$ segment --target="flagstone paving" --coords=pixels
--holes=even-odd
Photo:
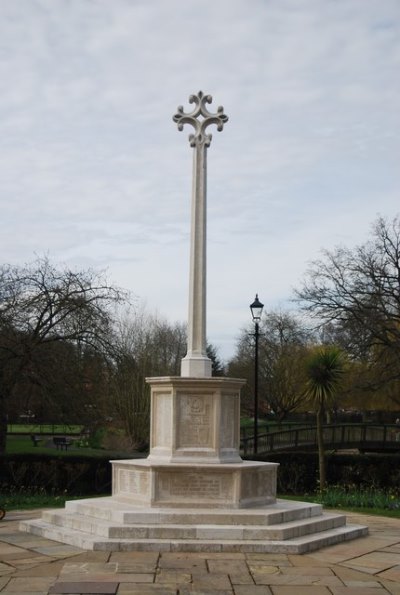
[[[325,548],[313,553],[302,555],[280,554],[210,553],[104,552],[88,551],[18,531],[19,520],[39,517],[41,511],[8,512],[0,524],[0,595],[235,595],[400,595],[400,520],[348,513],[348,522],[369,526],[369,536]]]

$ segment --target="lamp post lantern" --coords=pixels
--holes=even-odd
[[[254,453],[256,454],[258,450],[258,351],[259,329],[259,322],[260,322],[264,305],[259,301],[258,294],[256,294],[254,302],[250,304],[250,308],[254,324],[255,324],[255,331],[254,335],[255,339],[255,358],[254,381]]]

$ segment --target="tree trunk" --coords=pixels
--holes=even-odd
[[[0,377],[0,454],[4,454],[6,449],[7,431],[7,424],[6,403],[5,396],[3,386]]]
[[[319,491],[321,492],[325,490],[326,484],[326,474],[325,457],[325,453],[323,435],[324,409],[322,405],[319,405],[317,413],[317,439],[318,445],[319,467]]]

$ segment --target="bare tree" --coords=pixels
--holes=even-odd
[[[278,419],[282,419],[292,411],[296,410],[304,400],[304,359],[307,353],[308,343],[308,333],[299,320],[291,312],[265,312],[260,325],[259,350],[259,375],[260,403],[265,411],[272,411],[276,414]],[[254,344],[253,333],[246,329],[242,333],[238,341],[236,355],[228,364],[228,373],[232,376],[248,378],[248,382],[242,393],[243,409],[251,413],[253,409],[254,369]]]
[[[133,447],[143,447],[147,445],[149,433],[150,401],[150,394],[149,387],[146,382],[146,377],[156,376],[175,375],[179,374],[181,360],[186,351],[186,332],[184,326],[180,324],[172,325],[162,319],[151,316],[142,309],[135,312],[130,311],[125,313],[117,326],[115,335],[116,357],[112,380],[112,392],[114,405],[118,416],[122,421],[127,435]]]
[[[32,263],[24,266],[2,265],[0,269],[0,453],[5,450],[7,409],[8,403],[22,378],[28,383],[39,386],[43,383],[44,367],[39,365],[43,358],[48,358],[51,353],[51,346],[69,342],[78,350],[87,345],[91,350],[99,352],[110,348],[110,343],[112,320],[110,307],[126,298],[123,292],[110,286],[102,275],[92,270],[76,271],[66,268],[57,268],[46,258],[39,258]],[[48,370],[49,375],[58,372],[51,365]]]
[[[391,223],[381,217],[373,224],[371,240],[353,249],[338,247],[332,251],[324,251],[322,258],[313,262],[309,268],[302,288],[297,291],[297,296],[301,301],[304,309],[317,319],[320,325],[327,327],[330,338],[343,347],[355,359],[362,360],[368,367],[369,372],[364,378],[366,384],[375,389],[385,386],[399,399],[400,373],[400,219],[398,215]]]

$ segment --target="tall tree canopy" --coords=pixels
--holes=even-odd
[[[272,411],[281,419],[299,406],[304,399],[303,389],[304,377],[304,359],[307,352],[308,334],[298,318],[291,313],[281,311],[277,312],[272,311],[264,313],[260,325],[259,348],[259,364],[258,368],[259,380],[260,410]],[[254,332],[245,329],[241,334],[238,340],[235,357],[228,363],[228,376],[247,377],[248,381],[242,392],[242,408],[250,414],[253,410],[254,372]]]
[[[155,376],[180,375],[181,361],[187,350],[187,344],[186,325],[179,323],[171,324],[160,317],[148,314],[145,310],[140,309],[125,311],[115,328],[114,343],[116,355],[111,377],[111,390],[113,405],[118,418],[122,421],[126,434],[132,446],[136,448],[147,444],[149,436],[150,408],[150,387],[146,382],[146,378]],[[211,344],[207,344],[207,353],[212,361],[213,369],[213,375],[221,375],[224,371],[218,355],[217,349]]]
[[[110,286],[101,274],[91,270],[81,271],[74,271],[67,268],[57,268],[46,258],[40,258],[32,263],[24,266],[0,265],[0,452],[5,448],[7,402],[11,400],[16,388],[22,381],[29,385],[42,385],[45,374],[53,375],[61,372],[49,364],[46,369],[42,362],[49,362],[61,351],[56,349],[50,350],[48,346],[62,343],[71,345],[78,351],[86,346],[95,351],[100,351],[110,346],[111,306],[122,301],[125,297],[121,291]]]
[[[142,308],[136,311],[130,310],[124,313],[115,328],[114,342],[116,351],[116,357],[111,380],[111,392],[114,406],[117,416],[122,422],[127,436],[132,446],[137,447],[147,444],[149,433],[150,403],[150,390],[145,378],[154,376],[179,375],[181,360],[186,352],[186,328],[180,324],[171,325],[164,320],[146,313]]]
[[[368,367],[369,372],[363,379],[372,387],[377,388],[386,387],[399,401],[400,363],[400,219],[398,215],[390,222],[381,217],[374,223],[370,240],[355,248],[338,247],[331,251],[324,251],[322,258],[313,262],[307,272],[303,287],[296,292],[306,310],[326,327],[331,339],[338,343],[355,359],[362,360]]]

